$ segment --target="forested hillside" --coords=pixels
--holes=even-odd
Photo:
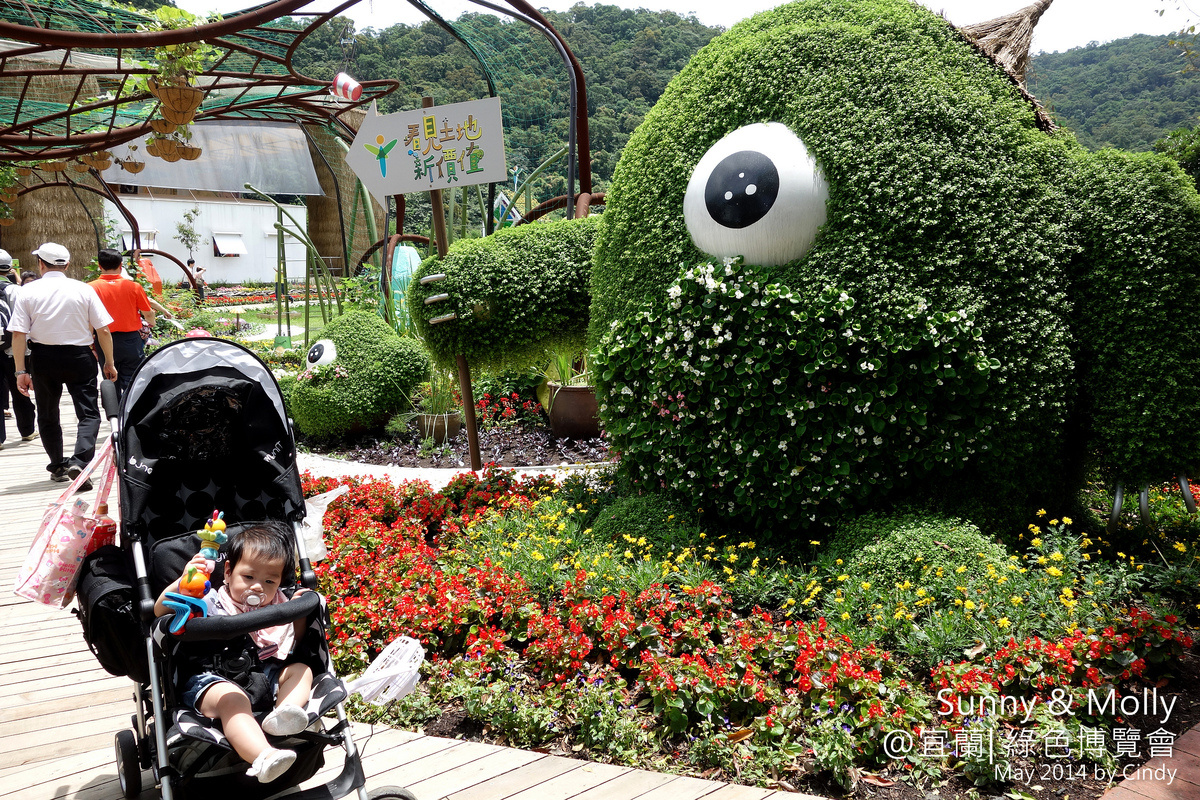
[[[584,69],[587,82],[590,140],[597,188],[603,188],[628,137],[668,83],[696,51],[720,31],[672,13],[622,9],[616,6],[579,4],[566,13],[544,12],[551,23],[563,34]],[[399,25],[356,32],[341,20],[310,38],[295,55],[295,67],[306,75],[330,79],[342,68],[358,79],[398,78],[402,87],[379,104],[382,112],[419,107],[422,94],[430,94],[439,105],[488,96],[485,72],[466,47],[432,21],[415,26]],[[503,103],[508,164],[528,173],[567,142],[568,77],[560,58],[547,39],[524,24],[473,13],[455,21],[487,63]],[[536,186],[537,199],[545,199],[565,190],[562,160]]]
[[[1028,77],[1029,90],[1053,113],[1056,120],[1074,132],[1082,144],[1093,149],[1110,146],[1139,151],[1151,149],[1154,143],[1175,129],[1195,127],[1200,121],[1200,72],[1181,73],[1184,62],[1177,49],[1170,45],[1168,36],[1136,35],[1103,45],[1092,45],[1059,53],[1037,55],[1033,58]]]

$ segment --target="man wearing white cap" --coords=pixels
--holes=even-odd
[[[23,440],[30,441],[36,438],[34,405],[30,399],[18,391],[15,373],[15,364],[12,354],[12,335],[8,328],[18,289],[11,257],[7,251],[0,249],[0,406],[7,411],[10,397],[14,416],[19,434]],[[0,419],[0,448],[7,438],[6,423]]]
[[[19,390],[27,396],[32,388],[35,394],[38,428],[50,462],[47,468],[53,481],[64,482],[76,478],[93,459],[100,423],[96,377],[97,363],[91,348],[93,329],[105,357],[104,378],[116,381],[111,335],[108,326],[113,321],[95,291],[85,283],[66,277],[71,255],[66,248],[56,243],[45,243],[35,251],[41,278],[21,288],[9,327],[13,332],[13,353]],[[68,460],[63,457],[63,438],[59,417],[59,403],[64,385],[72,398],[78,422],[73,455]],[[24,357],[27,340],[30,351],[29,361]]]

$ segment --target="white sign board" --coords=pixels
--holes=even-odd
[[[507,181],[500,103],[499,97],[486,99],[418,109],[379,116],[373,103],[346,155],[346,162],[370,193],[382,203],[392,195]]]

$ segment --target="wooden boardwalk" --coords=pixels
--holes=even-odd
[[[21,442],[11,418],[6,421],[9,439],[0,453],[0,514],[5,527],[0,537],[0,727],[0,797],[27,800],[119,800],[122,796],[117,782],[113,738],[118,729],[129,727],[134,707],[131,681],[104,673],[85,645],[77,619],[68,611],[53,609],[18,598],[10,590],[46,507],[67,485],[50,482],[41,441]],[[432,737],[380,727],[356,726],[369,789],[390,785],[407,786],[421,800],[668,800],[758,800],[804,796],[630,769],[482,744]],[[329,765],[305,787],[325,782],[342,767],[341,749],[327,751]],[[74,414],[64,392],[62,419],[68,449],[74,438]],[[152,786],[141,793],[144,799],[159,796]],[[153,782],[146,772],[144,785]]]

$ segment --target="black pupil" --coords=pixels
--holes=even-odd
[[[748,227],[766,216],[778,196],[779,184],[778,171],[770,158],[757,151],[742,151],[726,156],[713,170],[705,187],[705,203],[710,216],[721,226],[738,229]]]
[[[318,343],[313,345],[308,352],[308,362],[316,362],[322,357],[324,350],[324,346]]]

